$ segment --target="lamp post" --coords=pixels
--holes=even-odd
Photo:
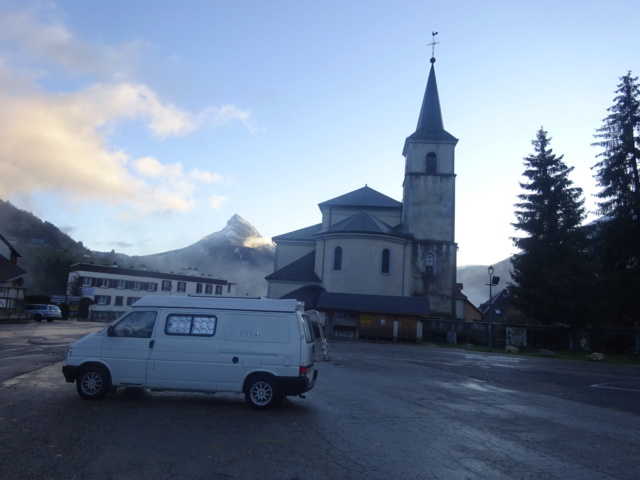
[[[488,285],[489,287],[489,292],[488,315],[488,348],[490,352],[492,349],[492,319],[493,315],[492,302],[492,287],[497,285],[499,283],[500,277],[494,275],[494,269],[493,265],[488,267],[489,281]]]

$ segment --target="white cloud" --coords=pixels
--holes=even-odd
[[[274,246],[272,240],[267,238],[261,237],[251,237],[246,239],[243,245],[250,248],[258,248],[264,246]]]
[[[53,3],[48,2],[36,5],[27,10],[12,10],[8,2],[0,6],[0,45],[7,45],[11,48],[5,49],[4,53],[20,64],[44,64],[65,70],[68,74],[89,73],[110,77],[121,75],[131,69],[143,46],[141,42],[131,42],[116,46],[104,45],[85,42],[73,35],[63,23],[63,15]]]
[[[134,70],[134,63],[142,45],[136,42],[115,46],[87,43],[75,36],[62,22],[62,16],[53,4],[41,4],[38,10],[10,11],[5,2],[0,4],[0,198],[28,198],[31,193],[42,192],[57,194],[68,201],[97,202],[127,206],[126,213],[151,214],[173,211],[186,212],[194,209],[201,184],[223,184],[229,182],[219,174],[195,168],[190,170],[181,163],[163,163],[161,159],[143,155],[133,160],[125,149],[110,145],[110,135],[127,122],[141,122],[159,140],[187,135],[205,124],[215,126],[241,120],[251,131],[250,113],[233,105],[218,107],[208,106],[193,114],[163,100],[160,94],[147,85],[138,82],[121,80]],[[89,73],[97,79],[90,84],[75,90],[69,88],[63,93],[45,91],[38,84],[40,80],[53,76],[55,71],[69,77]],[[215,194],[208,202],[212,208],[219,208],[229,199]]]
[[[189,171],[189,177],[195,181],[206,183],[222,183],[224,180],[220,174],[204,171],[196,168]]]
[[[178,163],[170,165],[162,165],[157,159],[150,157],[144,157],[134,161],[133,164],[134,169],[141,175],[150,178],[158,179],[159,178],[179,178],[183,176],[182,164]]]
[[[209,199],[208,203],[211,208],[216,209],[220,209],[224,204],[228,202],[228,198],[223,196],[217,195],[212,195]]]
[[[144,212],[176,210],[182,212],[191,210],[195,204],[193,198],[198,183],[221,183],[224,179],[218,174],[197,169],[186,172],[181,163],[164,164],[156,158],[147,156],[132,160],[126,152],[110,148],[106,131],[122,120],[143,120],[156,134],[185,134],[196,127],[195,116],[170,105],[164,105],[148,87],[129,83],[94,85],[82,91],[68,94],[51,94],[40,92],[21,95],[0,94],[0,191],[0,196],[7,198],[35,191],[61,192],[73,199],[95,200],[129,204],[136,210]]]

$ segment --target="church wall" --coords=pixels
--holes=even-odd
[[[402,287],[405,251],[405,243],[386,239],[377,239],[360,236],[350,236],[352,237],[334,238],[326,239],[324,243],[324,261],[320,266],[322,274],[323,286],[328,292],[339,293],[367,294],[378,295],[402,295]],[[390,264],[389,273],[381,273],[382,261],[382,252],[386,247],[390,252]],[[342,247],[342,270],[334,270],[334,253],[337,246]]]
[[[437,314],[455,315],[456,269],[457,244],[448,242],[414,242],[411,246],[409,255],[407,257],[407,267],[408,277],[406,283],[405,295],[412,296],[425,296],[429,298],[432,313]],[[428,271],[425,259],[432,253],[435,257],[432,273]]]
[[[302,287],[306,284],[293,283],[273,282],[269,282],[268,289],[267,298],[277,299]]]
[[[404,186],[404,195],[405,223],[408,230],[415,238],[423,240],[453,241],[455,224],[455,177],[451,175],[406,175]]]
[[[455,144],[449,143],[439,143],[431,142],[427,143],[419,142],[409,144],[406,154],[405,173],[424,173],[426,170],[426,157],[428,153],[432,152],[436,154],[437,162],[437,173],[444,174],[450,174],[454,173],[454,150]]]

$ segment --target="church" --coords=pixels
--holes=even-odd
[[[436,318],[451,319],[460,318],[462,303],[457,297],[456,268],[457,245],[455,241],[455,148],[458,140],[444,129],[434,67],[435,59],[432,55],[429,74],[416,129],[404,142],[403,154],[405,161],[402,203],[367,186],[319,204],[321,223],[274,237],[276,248],[274,272],[267,276],[269,298],[295,298],[304,302],[307,310],[318,310],[324,317],[328,335],[372,338],[422,340],[422,320]]]

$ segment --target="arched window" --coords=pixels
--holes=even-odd
[[[430,275],[434,275],[436,271],[436,264],[435,253],[431,251],[430,251],[426,253],[425,258],[425,272]]]
[[[386,274],[390,272],[390,250],[385,248],[382,252],[381,273]]]
[[[425,172],[428,174],[433,174],[437,173],[437,157],[435,153],[431,152],[427,154],[426,159],[426,163]]]
[[[342,270],[342,248],[338,246],[334,250],[334,257],[333,270]]]

